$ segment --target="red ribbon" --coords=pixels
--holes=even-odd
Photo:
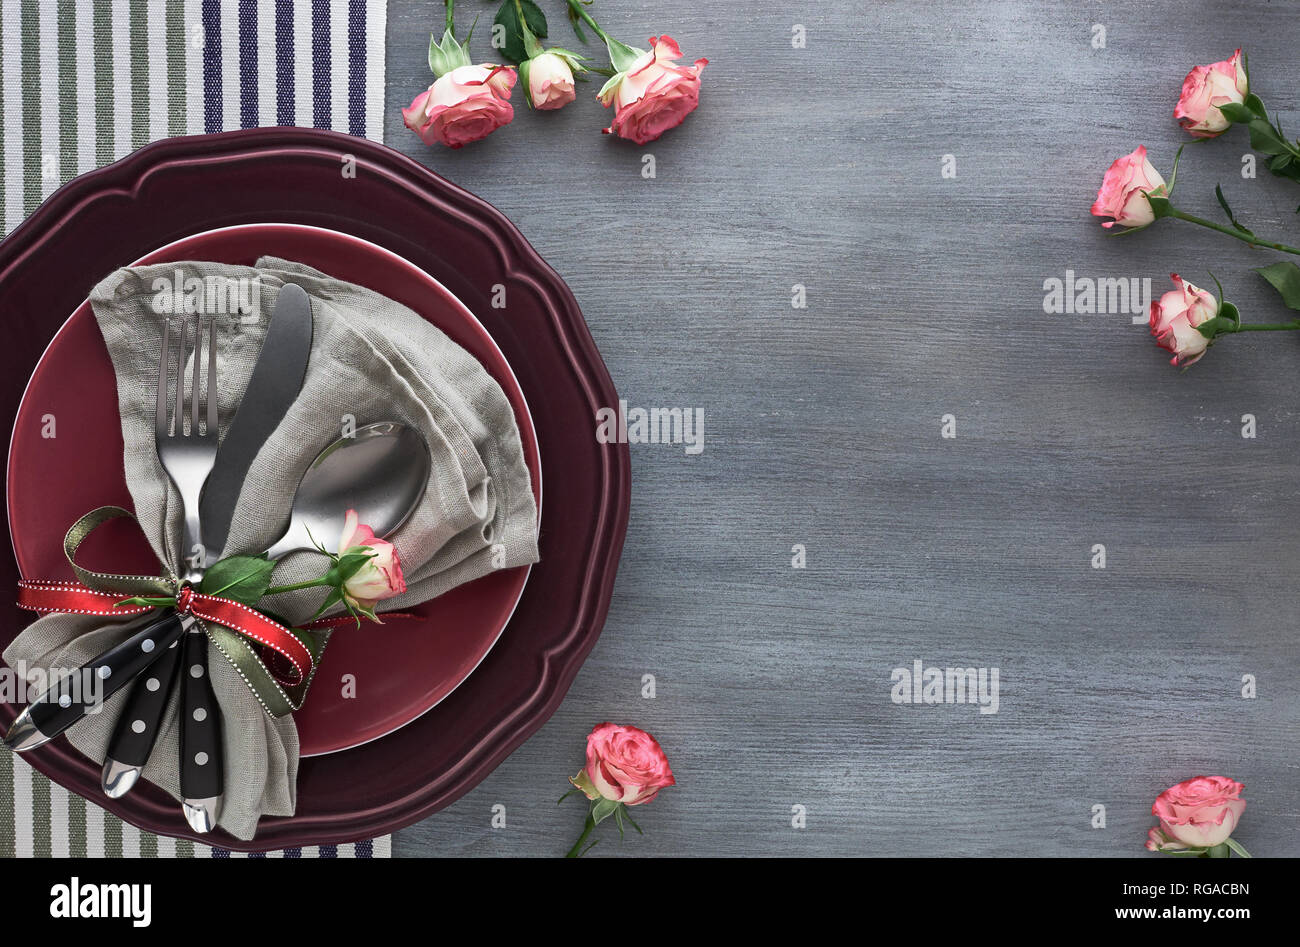
[[[314,661],[306,646],[287,628],[246,605],[226,598],[201,593],[186,584],[178,592],[175,608],[181,614],[191,614],[200,619],[221,625],[270,650],[273,660],[266,663],[274,676],[283,686],[294,687],[309,679]],[[153,606],[136,604],[117,606],[128,594],[99,591],[76,582],[64,581],[22,580],[19,584],[18,603],[20,607],[42,613],[53,612],[119,617],[139,614],[153,610]],[[312,622],[307,628],[317,627],[323,623]]]

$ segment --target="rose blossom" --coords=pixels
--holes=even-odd
[[[606,722],[596,726],[587,737],[587,766],[570,781],[590,799],[603,798],[629,805],[640,805],[652,801],[660,789],[675,785],[675,779],[663,750],[652,735],[634,726],[621,726]]]
[[[1106,229],[1118,224],[1128,227],[1143,227],[1155,221],[1154,213],[1143,192],[1149,192],[1156,196],[1164,196],[1168,193],[1165,180],[1149,161],[1145,147],[1141,145],[1130,154],[1116,160],[1107,171],[1091,211],[1095,216],[1108,216],[1115,219],[1102,224]]]
[[[340,554],[359,548],[370,550],[375,554],[354,574],[344,582],[343,591],[345,598],[356,605],[372,611],[376,602],[406,592],[406,587],[397,550],[392,544],[375,536],[371,527],[360,523],[358,513],[350,508],[347,512],[339,546]]]
[[[562,57],[552,52],[545,52],[529,60],[527,75],[531,100],[534,108],[541,110],[550,110],[557,109],[573,101],[576,96],[573,72],[568,62]]]
[[[603,130],[642,145],[657,138],[666,131],[679,125],[698,104],[700,80],[699,75],[709,60],[700,58],[691,66],[680,66],[674,61],[683,55],[676,42],[670,36],[650,37],[651,49],[637,58],[627,70],[602,89],[599,97],[606,107],[613,104],[616,110],[612,124]]]
[[[1232,103],[1242,103],[1248,91],[1247,75],[1243,67],[1241,50],[1237,49],[1230,59],[1205,66],[1196,66],[1186,75],[1180,97],[1173,113],[1185,130],[1197,137],[1214,137],[1223,133],[1231,124],[1218,107]]]
[[[438,142],[454,148],[482,139],[498,128],[512,122],[514,112],[508,98],[517,79],[514,70],[503,66],[485,64],[460,66],[441,76],[432,85],[413,100],[410,107],[402,110],[406,126],[417,133],[426,144]]]
[[[1170,274],[1177,288],[1152,301],[1150,308],[1150,329],[1158,344],[1172,353],[1171,365],[1191,365],[1204,354],[1210,342],[1196,327],[1217,315],[1219,306],[1213,294],[1183,280],[1176,274]]]
[[[1211,848],[1223,843],[1236,828],[1246,804],[1239,796],[1245,786],[1224,776],[1199,776],[1180,783],[1162,792],[1156,799],[1152,807],[1152,813],[1160,819],[1159,831],[1168,839],[1179,845],[1196,848]],[[1148,838],[1149,848],[1154,836]]]

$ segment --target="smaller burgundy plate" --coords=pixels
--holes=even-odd
[[[17,414],[9,455],[8,504],[11,537],[21,574],[28,578],[61,578],[69,573],[57,538],[86,511],[106,503],[132,507],[121,464],[122,444],[115,375],[88,301],[64,323],[35,368]],[[434,707],[472,673],[502,634],[522,594],[530,569],[523,567],[497,572],[452,590],[411,610],[418,617],[335,631],[307,700],[295,716],[303,756],[343,751],[391,733]],[[231,226],[183,238],[144,256],[137,264],[192,260],[252,265],[259,256],[272,255],[302,263],[335,277],[362,285],[410,307],[475,356],[501,385],[514,410],[540,512],[541,472],[537,438],[523,392],[499,348],[472,313],[436,280],[401,257],[368,241],[320,227],[266,223]],[[141,538],[126,551],[114,549],[117,567],[152,575],[158,566]],[[73,436],[42,437],[50,418]],[[86,562],[94,566],[96,547],[87,550]],[[355,682],[344,697],[344,673]]]

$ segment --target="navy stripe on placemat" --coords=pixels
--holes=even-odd
[[[231,856],[231,852],[222,848],[214,847],[211,850],[211,858],[222,858],[229,859]]]
[[[240,84],[240,128],[250,128],[259,126],[258,115],[259,111],[258,94],[258,64],[257,7],[256,0],[239,0],[238,13],[238,29]]]
[[[277,113],[276,122],[280,125],[295,125],[295,115],[294,37],[293,33],[294,17],[292,0],[276,0],[275,19],[276,74],[277,92]]]
[[[355,843],[355,853],[357,858],[373,858],[373,844],[372,840],[364,840]]]
[[[313,75],[313,125],[318,128],[331,128],[331,113],[332,109],[330,68],[331,50],[330,13],[328,0],[312,0],[312,27],[313,49],[312,53]]]
[[[203,53],[204,127],[206,133],[220,132],[223,128],[223,113],[221,59],[222,46],[220,29],[221,25],[219,0],[202,0],[201,15],[204,38]]]
[[[302,857],[302,850],[298,847],[292,847],[284,850],[284,858],[293,858],[297,859]]]
[[[365,136],[366,48],[366,0],[349,0],[349,28],[348,33],[349,55],[348,130],[351,135]]]
[[[326,858],[338,858],[338,853],[337,846],[333,845],[321,845],[319,848],[319,857],[323,859]]]

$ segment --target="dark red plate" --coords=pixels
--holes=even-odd
[[[145,783],[120,800],[108,800],[99,789],[98,767],[59,739],[26,757],[38,770],[139,827],[245,851],[344,842],[391,832],[431,814],[469,790],[550,717],[598,635],[606,614],[628,518],[630,463],[627,445],[599,444],[594,435],[596,410],[617,404],[617,395],[570,292],[503,215],[482,201],[394,151],[368,141],[326,131],[278,127],[164,140],[65,185],[0,245],[0,309],[8,332],[0,357],[0,421],[13,422],[27,380],[51,338],[100,277],[172,241],[206,230],[246,223],[298,223],[340,231],[385,247],[435,278],[477,315],[504,355],[528,401],[546,469],[546,513],[541,532],[541,554],[506,632],[464,684],[412,723],[361,747],[301,761],[298,812],[290,818],[264,819],[253,842],[242,843],[221,832],[200,838],[189,831],[169,795]],[[12,606],[0,631],[0,648],[32,619]],[[0,553],[0,588],[13,589],[19,574],[14,556]],[[78,418],[57,418],[59,437],[79,436]],[[497,283],[507,287],[507,308],[495,310],[490,303]],[[0,726],[7,727],[19,708],[0,704]],[[355,179],[340,174],[348,159],[356,161]],[[103,464],[120,467],[120,446]]]
[[[380,627],[342,628],[333,635],[305,705],[295,715],[303,756],[342,751],[382,737],[428,711],[465,680],[497,641],[519,601],[529,570],[525,567],[494,573],[459,587],[413,610],[420,620],[393,620]],[[11,538],[23,578],[63,577],[68,571],[60,544],[48,542],[89,509],[106,504],[132,506],[121,466],[106,464],[85,468],[84,458],[120,456],[122,447],[113,372],[89,303],[85,301],[57,333],[32,375],[15,421],[9,454],[7,494]],[[186,237],[148,254],[137,263],[201,260],[250,265],[261,255],[272,255],[306,264],[336,277],[363,285],[411,307],[474,355],[502,387],[514,410],[535,495],[540,506],[541,480],[536,438],[524,395],[498,347],[472,313],[434,279],[385,249],[337,231],[286,224],[247,224]],[[43,438],[44,417],[76,418],[78,437]],[[345,698],[341,681],[344,670],[356,681]],[[139,571],[154,572],[153,563],[142,563]]]

